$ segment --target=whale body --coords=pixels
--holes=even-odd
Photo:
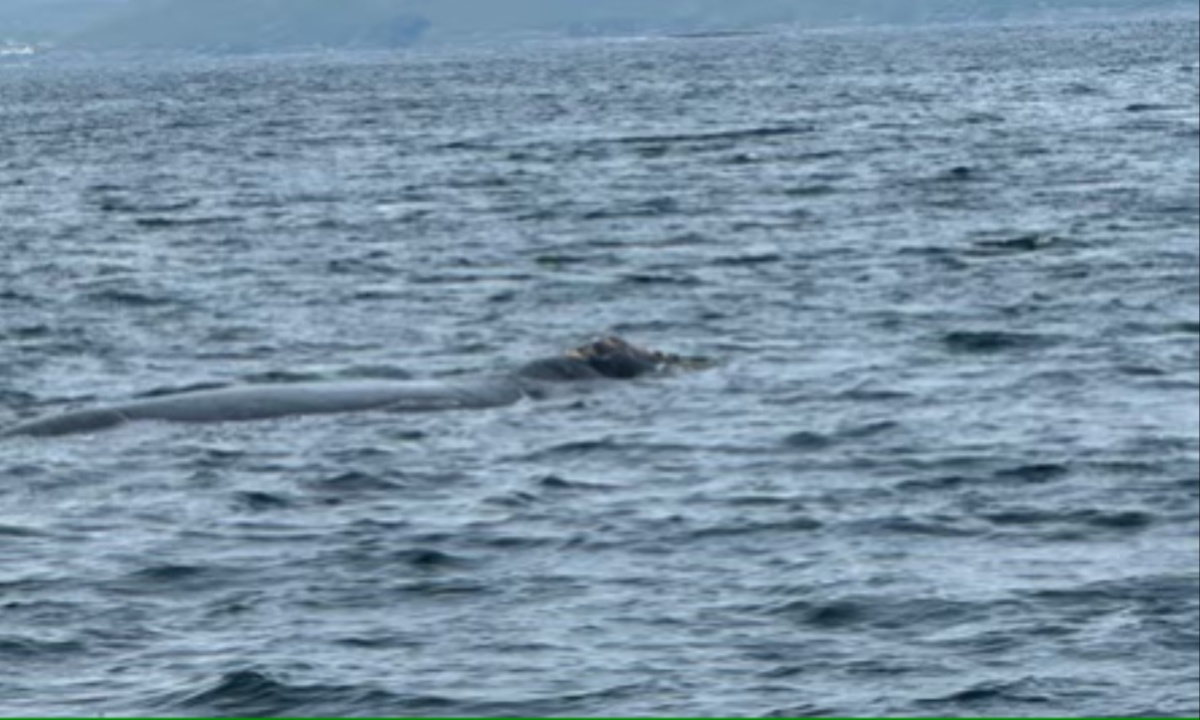
[[[29,436],[53,436],[100,431],[138,420],[199,423],[261,420],[289,416],[380,410],[395,412],[421,412],[496,407],[514,404],[526,397],[539,398],[563,383],[626,379],[661,371],[674,366],[693,366],[696,361],[635,346],[611,335],[557,356],[528,363],[514,373],[456,380],[404,381],[369,380],[250,385],[188,392],[135,400],[103,407],[74,411],[22,423],[0,432],[0,437]]]

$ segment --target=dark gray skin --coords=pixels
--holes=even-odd
[[[421,412],[460,409],[498,407],[513,404],[526,397],[539,398],[567,383],[630,379],[679,367],[698,367],[701,361],[640,348],[611,335],[555,357],[530,362],[510,374],[451,381],[391,381],[375,380],[254,385],[197,391],[136,400],[110,406],[70,412],[19,424],[0,432],[0,438],[20,436],[53,436],[96,432],[139,420],[197,423],[259,420],[289,416],[377,410],[396,412]]]

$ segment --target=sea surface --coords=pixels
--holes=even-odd
[[[1193,715],[1200,711],[1200,34],[1195,17],[1163,16],[1109,22],[523,42],[401,52],[230,57],[39,54],[0,57],[0,423],[201,385],[354,377],[433,378],[500,371],[610,331],[658,348],[714,358],[716,367],[488,410],[408,416],[378,412],[198,426],[138,423],[96,435],[0,443],[0,713],[51,715],[727,715]]]

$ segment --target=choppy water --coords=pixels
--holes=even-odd
[[[194,383],[488,372],[552,352],[607,328],[653,346],[719,358],[719,368],[541,404],[412,418],[373,413],[197,427],[142,424],[87,438],[7,441],[0,452],[0,712],[55,714],[422,715],[1197,714],[1200,614],[1197,573],[1200,477],[1200,98],[1195,19],[1165,18],[1110,24],[601,41],[397,54],[223,59],[21,56],[0,62],[0,423]]]

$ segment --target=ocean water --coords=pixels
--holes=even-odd
[[[197,385],[355,377],[431,378],[502,370],[609,330],[658,348],[712,357],[716,367],[492,410],[410,416],[370,413],[198,426],[142,423],[91,436],[0,443],[0,713],[57,715],[1192,715],[1200,711],[1200,77],[1196,18],[1174,16],[1112,22],[546,42],[395,53],[228,57],[14,55],[0,58],[0,423]]]

